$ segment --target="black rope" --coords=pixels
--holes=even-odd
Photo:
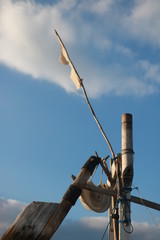
[[[119,220],[120,223],[122,223],[124,231],[129,234],[133,233],[134,228],[133,227],[132,222],[131,224],[131,219],[128,218],[125,213],[124,208],[123,206],[123,216],[124,218]],[[130,200],[126,198],[121,198],[117,201],[119,202],[120,202],[120,203],[125,205],[125,209],[130,207],[129,206],[128,204],[130,203],[128,201]],[[129,226],[131,230],[129,231],[127,228],[127,226]],[[126,220],[123,220],[124,219]]]
[[[123,220],[123,228],[125,232],[129,234],[133,233],[134,228],[133,227],[132,223],[130,221],[129,225],[131,228],[131,230],[129,232],[125,226],[125,222]]]

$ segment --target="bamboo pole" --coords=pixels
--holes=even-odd
[[[131,187],[133,176],[133,146],[132,125],[132,115],[127,113],[122,115],[122,152],[121,150],[122,156],[122,167],[121,172],[122,184],[122,188],[123,190],[120,197],[119,212],[119,240],[130,240],[130,234],[127,233],[131,231],[130,228],[130,222],[131,218],[130,209],[130,192],[129,188]]]

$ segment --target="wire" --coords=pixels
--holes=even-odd
[[[116,209],[118,205],[118,200],[117,200],[114,207],[111,212],[110,216],[110,220],[107,225],[105,229],[102,237],[101,240],[104,240],[104,238],[108,229],[108,228],[111,223],[113,216],[113,214]],[[108,237],[107,236],[107,238],[108,238]]]
[[[110,220],[107,225],[104,232],[102,237],[101,240],[104,240],[104,238],[108,229],[109,225],[110,225],[112,218],[110,218]]]
[[[152,219],[152,220],[157,228],[157,229],[160,233],[160,228],[158,223],[152,213],[149,209],[145,204],[143,201],[142,196],[141,198],[141,194],[138,187],[136,187],[132,184],[135,190],[136,189],[137,190],[139,197],[142,203],[145,207]]]

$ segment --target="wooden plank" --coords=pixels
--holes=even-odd
[[[91,156],[82,168],[76,179],[74,181],[72,185],[71,184],[63,197],[61,203],[57,204],[58,203],[52,203],[34,202],[29,205],[22,211],[13,224],[2,237],[1,240],[50,240],[53,235],[56,231],[62,222],[73,205],[75,204],[81,193],[81,191],[96,167],[100,162],[100,158],[95,157]]]
[[[39,235],[40,235],[42,230],[45,226],[50,218],[56,210],[59,205],[60,204],[54,203],[37,202],[33,202],[26,207],[25,207],[23,211],[20,213],[15,221],[12,225],[3,236],[0,240],[21,240],[38,239]]]

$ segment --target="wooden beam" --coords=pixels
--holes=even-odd
[[[131,200],[130,201],[134,203],[142,205],[153,209],[158,210],[160,211],[160,204],[154,202],[144,199],[134,196],[131,196]]]
[[[90,184],[85,184],[83,188],[87,190],[89,190],[95,192],[101,193],[107,195],[115,197],[117,196],[117,191],[115,190],[108,189],[96,186],[97,187],[93,186],[89,185]]]
[[[145,206],[153,209],[158,210],[160,211],[160,204],[141,198],[131,195],[131,197],[129,201],[134,203],[139,204],[143,206]],[[117,195],[117,190],[112,190],[96,186],[97,187],[93,186],[92,186],[86,183],[83,188],[87,190],[96,192],[111,196],[116,197]]]

